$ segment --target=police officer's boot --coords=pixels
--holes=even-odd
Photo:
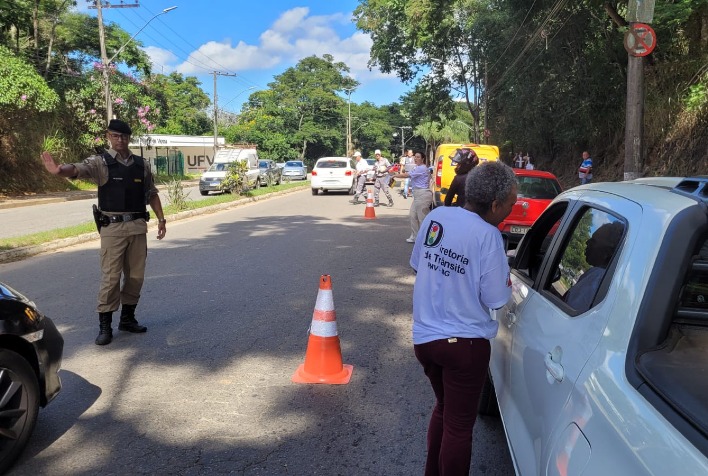
[[[95,342],[96,345],[105,345],[109,344],[112,340],[112,312],[104,312],[99,314],[99,334],[96,339]]]
[[[143,333],[147,331],[147,327],[139,325],[139,324],[135,318],[135,310],[137,305],[129,305],[123,304],[121,310],[121,314],[118,329],[124,331],[135,333]]]

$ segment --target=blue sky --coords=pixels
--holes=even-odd
[[[230,0],[138,0],[139,8],[112,8],[103,10],[104,21],[115,22],[132,35],[144,27],[137,35],[153,62],[155,72],[167,73],[174,71],[199,78],[206,93],[213,97],[213,71],[236,73],[236,77],[219,76],[217,82],[218,104],[220,109],[238,112],[250,93],[258,89],[265,89],[274,77],[306,56],[328,54],[350,66],[350,74],[362,85],[350,96],[353,103],[368,101],[381,105],[395,102],[412,87],[404,84],[393,75],[385,75],[376,69],[369,71],[367,65],[371,40],[367,34],[357,31],[352,20],[352,13],[359,2],[351,0],[311,0],[307,1],[273,0],[248,1]],[[79,10],[95,13],[95,10],[87,10],[87,0],[79,0]],[[173,6],[178,8],[154,18],[161,10]],[[126,4],[134,4],[137,0],[122,0]],[[121,0],[111,0],[112,5],[120,4]]]

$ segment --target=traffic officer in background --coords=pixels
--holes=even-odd
[[[355,204],[359,204],[359,196],[363,196],[365,192],[364,191],[366,181],[366,177],[367,173],[370,169],[367,161],[362,158],[361,152],[355,150],[354,154],[354,158],[356,161],[356,174],[357,180],[356,187],[356,191],[354,196],[350,203]]]
[[[380,150],[376,148],[375,153],[376,161],[374,165],[375,174],[374,193],[374,206],[379,207],[379,196],[381,189],[382,189],[389,202],[387,206],[392,207],[394,203],[391,195],[389,191],[389,182],[390,178],[389,171],[392,165],[390,163],[387,159],[383,157]]]
[[[106,345],[112,341],[112,314],[122,304],[118,330],[136,333],[146,332],[147,328],[136,321],[135,312],[143,282],[147,253],[147,221],[149,217],[146,207],[148,203],[158,218],[158,239],[162,239],[166,232],[166,223],[160,199],[149,166],[142,157],[131,154],[128,147],[132,131],[127,123],[114,119],[109,122],[107,137],[112,148],[102,154],[92,156],[79,163],[57,165],[49,152],[42,152],[42,158],[46,169],[52,174],[73,179],[85,179],[98,184],[98,211],[95,216],[101,239],[101,269],[102,275],[98,297],[99,333],[95,341],[96,345]],[[121,275],[124,283],[121,289]]]

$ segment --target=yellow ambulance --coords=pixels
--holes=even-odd
[[[452,161],[457,149],[466,148],[474,150],[479,158],[480,163],[488,161],[499,161],[499,147],[491,145],[483,145],[471,143],[466,144],[460,143],[456,144],[442,144],[437,147],[432,167],[434,178],[434,200],[435,206],[441,206],[444,204],[445,196],[455,175],[455,166],[458,164]]]

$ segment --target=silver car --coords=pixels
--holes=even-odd
[[[289,161],[285,162],[282,171],[283,178],[287,180],[307,180],[307,168],[303,161],[298,160],[296,161]]]

